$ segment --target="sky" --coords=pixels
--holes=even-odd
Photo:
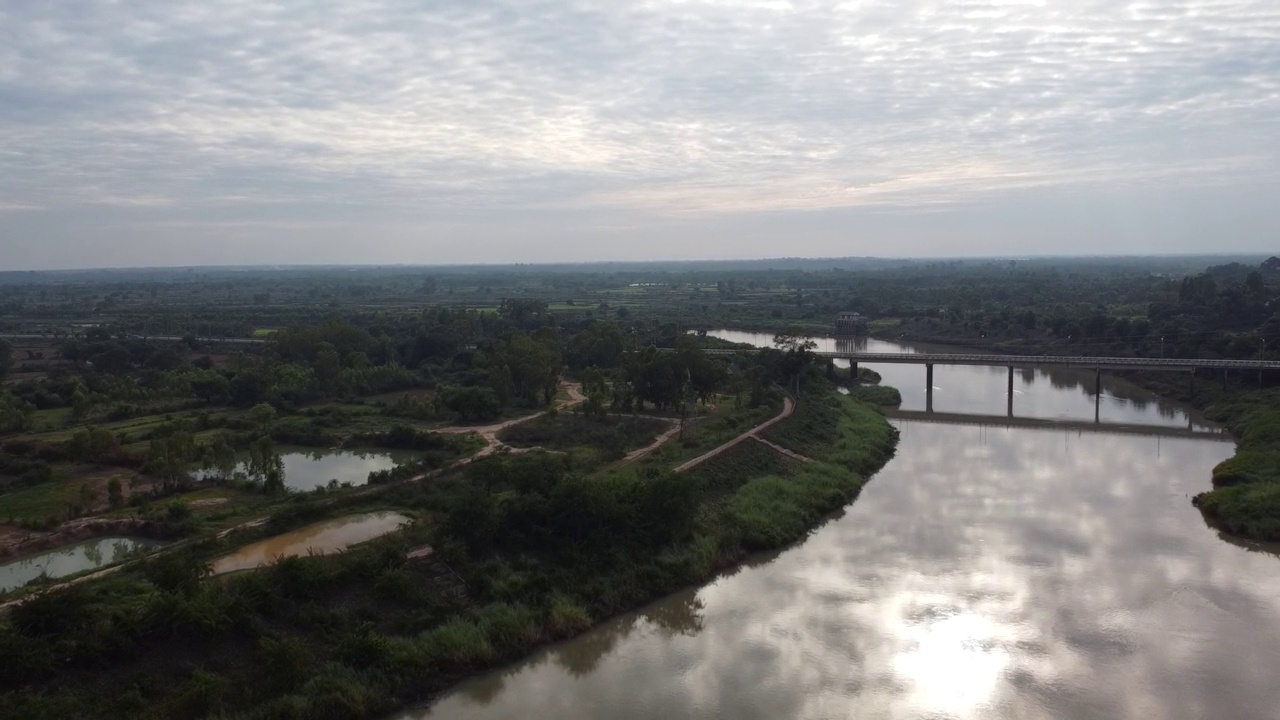
[[[1280,3],[1275,0],[491,0],[218,0],[145,2],[0,0],[0,270],[171,265],[458,263],[781,257],[1129,254],[1280,251]]]

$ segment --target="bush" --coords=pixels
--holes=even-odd
[[[555,638],[563,638],[575,635],[591,627],[592,621],[590,614],[583,607],[558,594],[552,599],[549,610],[549,630]]]
[[[423,650],[433,661],[439,667],[452,669],[461,666],[472,666],[481,664],[491,659],[495,653],[483,630],[474,623],[463,620],[456,620],[426,632],[419,636],[419,643]]]
[[[859,385],[850,388],[850,396],[867,403],[874,405],[888,407],[896,407],[901,405],[902,398],[898,389],[893,387],[874,385]]]

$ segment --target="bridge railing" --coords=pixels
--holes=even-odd
[[[1040,356],[955,353],[880,353],[825,351],[815,351],[816,356],[872,363],[953,364],[1004,366],[1054,365],[1081,367],[1139,367],[1198,369],[1280,370],[1280,362],[1272,361],[1197,358],[1135,358],[1049,355]],[[705,352],[716,355],[732,355],[742,351],[737,350],[717,349]]]

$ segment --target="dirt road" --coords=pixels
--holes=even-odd
[[[767,445],[780,451],[785,450],[761,438],[759,434],[789,417],[793,414],[795,406],[790,397],[784,397],[784,406],[780,414],[742,434],[726,443],[676,468],[675,473],[682,473],[692,469],[718,456],[744,442],[751,439],[759,440]],[[789,456],[807,462],[811,460],[789,450],[784,453]]]

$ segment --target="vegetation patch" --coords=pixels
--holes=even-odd
[[[1259,540],[1280,540],[1280,390],[1242,392],[1208,408],[1210,416],[1224,423],[1238,440],[1238,447],[1235,455],[1217,466],[1213,473],[1214,490],[1198,495],[1194,502],[1224,529],[1231,533]]]
[[[615,467],[589,476],[573,472],[563,455],[535,454],[488,457],[430,482],[377,487],[362,494],[296,495],[264,527],[221,540],[205,540],[94,583],[34,599],[0,622],[0,681],[7,688],[0,717],[47,718],[82,715],[90,697],[95,716],[140,718],[216,714],[251,717],[382,717],[411,699],[440,691],[464,675],[520,656],[542,643],[583,631],[592,622],[706,578],[753,551],[779,547],[803,537],[823,516],[849,503],[870,473],[891,455],[896,434],[876,409],[837,393],[814,373],[804,399],[821,408],[807,419],[830,442],[829,462],[800,464],[753,442],[686,476],[650,467]],[[206,580],[207,563],[237,544],[356,508],[404,508],[426,520],[339,555],[291,558],[259,570]],[[408,560],[407,551],[427,543],[436,551],[424,560]]]
[[[569,450],[580,447],[593,448],[614,459],[622,457],[625,452],[649,445],[658,435],[671,427],[670,423],[652,418],[633,417],[598,416],[579,413],[546,414],[533,420],[506,428],[497,435],[499,440],[514,447],[540,447],[551,450]]]
[[[856,385],[848,389],[850,396],[872,405],[883,407],[896,407],[902,405],[902,397],[900,392],[896,387],[876,385]]]

